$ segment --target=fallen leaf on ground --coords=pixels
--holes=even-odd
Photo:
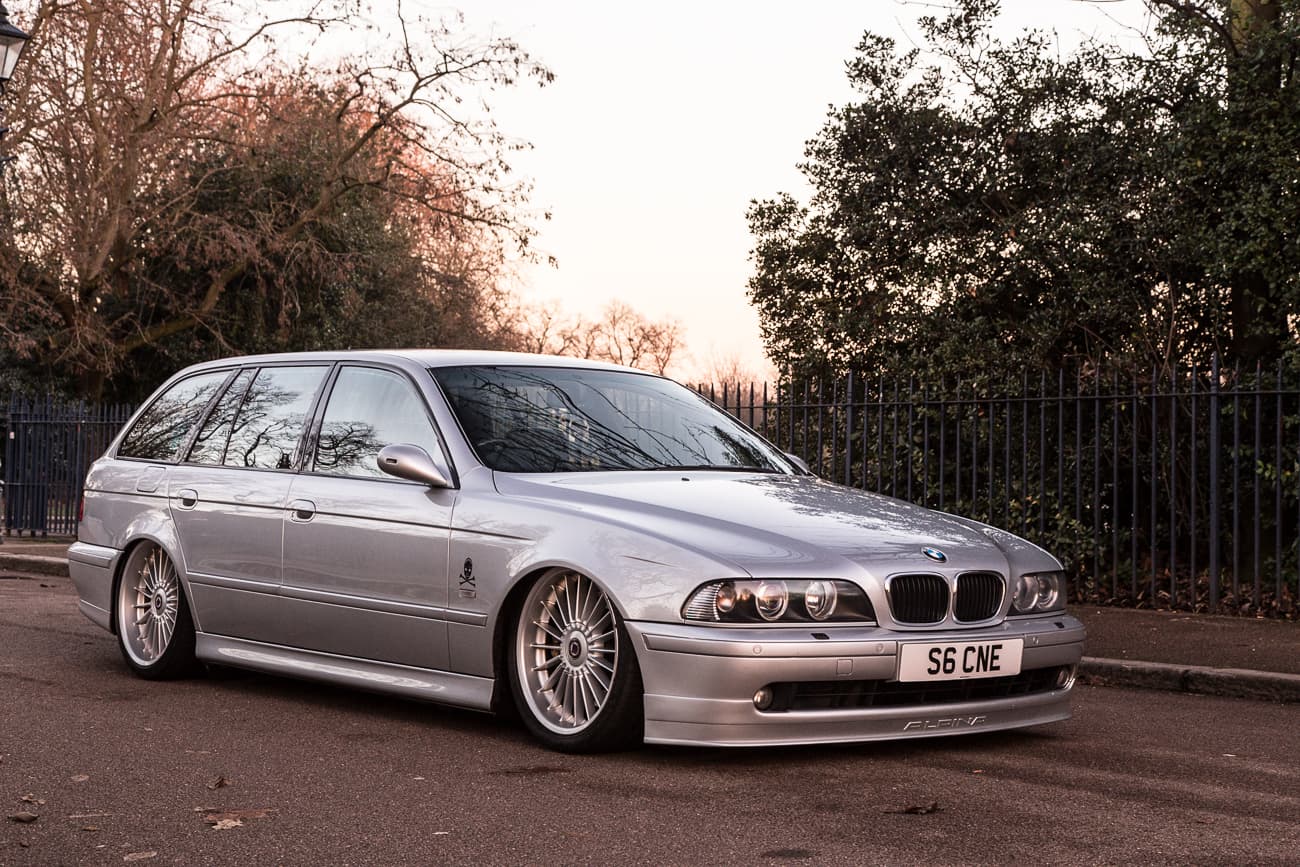
[[[910,805],[901,809],[889,809],[882,812],[894,814],[923,815],[940,812],[942,809],[937,801],[925,805]]]
[[[89,775],[83,774],[78,774],[70,778],[70,781],[77,783],[84,782],[89,780]]]
[[[223,830],[227,830],[243,826],[243,822],[237,819],[222,819],[213,824],[213,830],[219,831]]]
[[[215,825],[224,821],[234,821],[242,823],[243,820],[265,818],[272,810],[268,808],[258,809],[222,809],[206,811],[203,817],[204,823]]]
[[[158,853],[155,851],[141,851],[127,854],[123,856],[123,862],[131,862],[149,859],[156,857]]]
[[[20,823],[28,823],[35,822],[39,817],[38,815],[27,811],[22,811],[20,812],[9,816],[10,820]]]
[[[19,801],[26,803],[32,803],[40,805],[45,805],[46,801],[43,799],[38,799],[33,793],[27,793],[20,797]]]
[[[79,829],[84,832],[96,832],[100,830],[100,828],[96,826],[84,826]]]
[[[975,769],[971,771],[974,774],[983,774],[985,770],[981,769]]]
[[[219,776],[215,779],[207,784],[207,788],[210,790],[216,790],[231,785],[231,781],[223,776]]]

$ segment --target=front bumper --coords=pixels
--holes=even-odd
[[[940,736],[1030,726],[1069,718],[1072,680],[1061,688],[1021,696],[937,704],[817,710],[759,711],[753,701],[756,690],[777,682],[891,681],[896,679],[899,643],[1024,638],[1021,671],[1077,665],[1082,656],[1085,628],[1076,618],[1062,614],[1011,619],[994,627],[928,632],[899,632],[877,627],[794,628],[733,628],[631,621],[625,624],[635,646],[645,689],[645,740],[649,743],[720,746],[794,745]]]

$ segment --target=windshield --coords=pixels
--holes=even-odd
[[[776,448],[693,392],[671,381],[637,373],[571,368],[507,366],[499,367],[439,367],[430,371],[440,385],[478,457],[493,470],[522,473],[624,470],[714,469],[738,471],[791,472],[791,468]]]

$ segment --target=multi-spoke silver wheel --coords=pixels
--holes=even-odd
[[[516,653],[517,679],[529,710],[546,729],[559,734],[576,734],[590,727],[609,701],[619,667],[619,635],[614,610],[605,593],[588,578],[571,571],[556,571],[537,582],[525,600],[518,624]]]
[[[117,610],[119,638],[125,655],[139,668],[148,668],[157,664],[171,647],[180,622],[182,605],[179,577],[169,557],[158,546],[146,545],[134,551],[119,584]]]

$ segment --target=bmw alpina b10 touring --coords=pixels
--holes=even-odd
[[[804,744],[944,735],[1033,725],[1066,718],[1084,630],[1064,609],[1062,565],[1050,554],[1015,536],[966,519],[819,480],[771,444],[688,389],[663,378],[614,366],[562,358],[479,352],[414,350],[245,357],[200,364],[174,375],[138,412],[87,474],[79,539],[68,554],[83,613],[115,635],[127,665],[144,678],[174,677],[208,663],[320,680],[476,709],[514,707],[531,733],[553,749],[594,751],[639,742],[706,745]]]

